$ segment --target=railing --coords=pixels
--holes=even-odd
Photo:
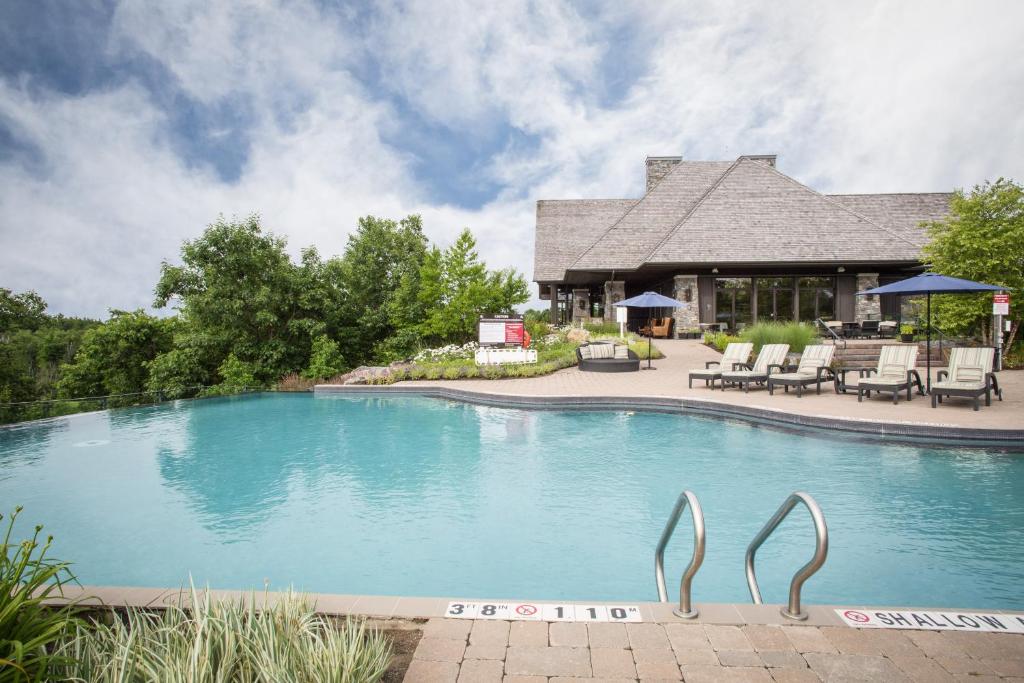
[[[846,342],[846,338],[839,335],[827,325],[823,319],[817,317],[815,324],[825,330],[831,337],[834,345],[841,341],[842,343],[842,348],[845,350],[847,346]]]
[[[694,528],[694,548],[690,562],[681,577],[679,593],[679,608],[672,611],[679,618],[690,619],[698,617],[698,611],[693,606],[691,600],[691,586],[693,578],[703,562],[705,546],[705,529],[703,513],[696,495],[687,489],[678,498],[660,538],[655,555],[655,567],[657,588],[660,602],[669,602],[664,572],[664,551],[673,534],[682,512],[689,504]]]
[[[806,620],[807,614],[801,611],[801,592],[803,584],[826,562],[828,550],[828,532],[822,509],[808,493],[794,492],[786,500],[756,536],[747,549],[745,561],[748,586],[754,604],[763,604],[756,577],[754,564],[755,554],[758,549],[798,503],[803,503],[810,513],[815,527],[816,547],[812,559],[797,571],[790,584],[788,606],[780,610],[784,617],[795,620]]]
[[[215,385],[190,385],[172,389],[164,389],[104,395],[16,402],[0,403],[0,424],[36,419],[44,419],[94,410],[104,410],[111,406],[116,407],[161,403],[168,400],[195,398],[205,389],[214,388]],[[264,391],[259,387],[241,386],[228,386],[229,391],[216,394],[220,396],[246,394],[252,391]],[[62,404],[71,405],[81,409],[62,412],[54,409]],[[152,400],[140,400],[132,401],[132,397],[152,397]],[[224,385],[216,385],[217,389],[225,389]],[[86,408],[81,408],[81,404],[87,404]]]

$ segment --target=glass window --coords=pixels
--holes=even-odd
[[[731,330],[738,330],[752,322],[751,292],[752,282],[750,278],[719,278],[715,280],[716,286],[716,322],[723,323]]]
[[[782,321],[788,321],[793,319],[794,315],[793,305],[794,301],[794,280],[790,277],[782,278],[756,278],[757,296],[757,318],[759,322]]]
[[[835,279],[830,277],[806,277],[798,279],[799,295],[799,320],[808,322],[812,322],[819,318],[827,321],[835,318]]]

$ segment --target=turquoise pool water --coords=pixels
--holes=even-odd
[[[0,430],[0,508],[24,504],[24,529],[39,521],[56,537],[56,555],[73,561],[82,583],[137,586],[179,586],[190,578],[220,588],[287,587],[320,592],[498,598],[656,600],[652,555],[663,525],[681,488],[695,490],[704,508],[708,534],[706,560],[693,585],[697,601],[748,601],[742,561],[746,545],[790,491],[810,491],[824,508],[831,535],[829,562],[805,587],[806,602],[1024,609],[1024,456],[992,449],[933,448],[860,441],[840,432],[799,434],[736,422],[653,413],[521,411],[414,397],[359,398],[266,394],[84,415],[44,425]],[[784,603],[790,575],[809,558],[814,545],[810,521],[800,507],[761,550],[757,559],[762,590],[768,601]],[[691,549],[687,515],[666,558],[671,593]]]

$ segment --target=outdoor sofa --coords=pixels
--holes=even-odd
[[[781,372],[789,349],[789,344],[767,344],[762,347],[754,364],[744,363],[736,365],[736,369],[724,371],[721,377],[723,390],[729,385],[737,385],[743,388],[744,392],[749,392],[750,383],[762,384],[767,381],[775,369]]]
[[[689,371],[688,384],[691,389],[694,378],[705,380],[705,385],[714,388],[715,381],[719,379],[724,371],[737,369],[739,365],[747,363],[753,348],[753,343],[743,342],[745,343],[728,343],[721,359],[717,361],[706,361],[704,369],[694,369]]]
[[[915,385],[920,395],[925,395],[923,384],[920,376],[916,369],[916,362],[918,351],[917,345],[882,345],[878,362],[875,368],[840,370],[835,379],[835,389],[837,393],[845,393],[849,387],[846,380],[847,373],[856,370],[861,378],[856,386],[858,394],[858,402],[862,401],[865,395],[870,398],[872,391],[891,393],[893,404],[898,403],[899,393],[905,390],[908,402],[912,397],[912,390]]]
[[[579,370],[591,372],[628,372],[639,371],[640,363],[639,356],[625,345],[602,341],[584,344],[576,349]]]
[[[1001,402],[1002,393],[995,375],[992,370],[995,349],[987,347],[978,348],[955,348],[951,350],[948,369],[939,371],[936,380],[931,387],[932,408],[936,408],[944,396],[966,397],[973,399],[973,411],[979,411],[979,398],[984,393],[986,406],[991,406],[991,395],[993,391]]]
[[[795,372],[787,372],[771,375],[767,381],[769,392],[773,396],[775,387],[780,385],[784,387],[787,394],[790,387],[796,387],[797,397],[801,396],[804,387],[812,384],[816,385],[816,393],[820,395],[822,380],[827,377],[834,380],[835,372],[830,368],[835,350],[835,345],[812,345],[805,348],[801,356]]]

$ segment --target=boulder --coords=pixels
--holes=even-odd
[[[566,336],[567,341],[574,343],[583,343],[588,341],[590,337],[590,333],[588,330],[581,328],[574,328],[569,330]]]

